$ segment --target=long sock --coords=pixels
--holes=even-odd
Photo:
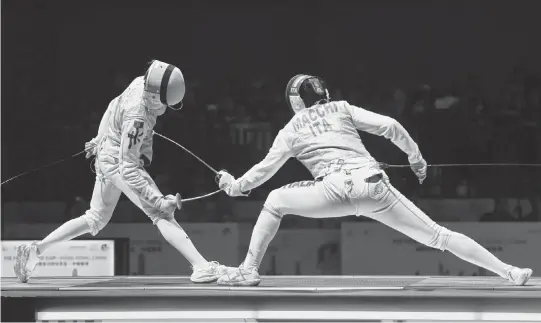
[[[447,250],[463,260],[484,268],[493,272],[504,278],[507,276],[507,272],[511,267],[511,266],[503,262],[479,244],[472,239],[460,233],[453,232],[447,244]]]
[[[37,243],[38,249],[38,253],[42,254],[48,249],[56,244],[64,241],[68,241],[82,235],[91,232],[90,228],[87,223],[82,217],[79,217],[68,221],[52,232],[46,238],[41,241]]]
[[[245,269],[253,269],[258,270],[264,255],[270,242],[271,242],[279,228],[281,220],[281,218],[271,213],[267,210],[263,209],[254,227],[247,255],[243,265]]]
[[[162,219],[157,222],[156,225],[163,236],[168,242],[170,244],[184,256],[193,267],[200,267],[206,265],[207,261],[198,251],[191,240],[186,233],[176,221],[177,220],[168,220]]]
[[[412,202],[406,198],[394,188],[388,185],[391,194],[387,195],[385,203],[390,206],[386,210],[373,218],[394,229],[407,235],[416,241],[430,245],[434,242],[435,234],[435,229],[442,233],[442,228],[440,227]],[[472,239],[460,233],[454,232],[450,232],[447,242],[443,247],[461,259],[491,271],[505,278],[508,270],[510,266],[502,262],[487,250]],[[440,240],[447,238],[447,232],[443,229],[443,236],[439,236]]]

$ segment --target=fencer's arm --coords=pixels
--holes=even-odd
[[[142,144],[141,149],[141,155],[144,162],[144,166],[148,166],[151,164],[153,156],[153,131],[149,136],[145,138]]]
[[[149,131],[149,126],[141,119],[135,118],[124,121],[122,128],[119,170],[123,182],[131,189],[137,193],[142,201],[149,205],[162,210],[164,206],[164,197],[150,182],[143,174],[147,173],[139,167],[139,161],[141,154],[141,148],[145,134]]]
[[[273,176],[285,163],[289,158],[293,156],[289,148],[284,130],[281,130],[275,139],[272,146],[264,159],[249,170],[241,177],[237,179],[235,185],[239,185],[240,192],[247,192],[258,187],[263,184]]]
[[[108,122],[110,118],[112,108],[111,107],[111,106],[114,101],[109,104],[109,105],[107,109],[103,115],[101,120],[100,123],[97,135],[94,139],[95,142],[100,142],[107,130],[108,126]]]
[[[408,155],[408,159],[410,163],[416,163],[422,160],[422,156],[418,146],[403,126],[393,118],[372,112],[356,106],[350,105],[346,103],[346,107],[351,115],[354,124],[357,129],[376,135],[385,137],[390,140],[399,148]]]

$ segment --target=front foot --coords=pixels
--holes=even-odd
[[[217,281],[220,277],[224,275],[228,272],[229,268],[223,265],[222,265],[215,261],[211,261],[204,265],[197,267],[193,267],[193,272],[190,279],[193,283],[211,283]]]
[[[533,270],[529,268],[523,268],[513,267],[508,271],[507,276],[508,281],[514,284],[514,285],[521,286],[525,285],[527,282],[531,277],[533,273]]]
[[[225,286],[258,286],[261,281],[259,274],[256,269],[249,270],[245,269],[241,266],[235,270],[230,271],[225,274],[218,279],[217,284]]]

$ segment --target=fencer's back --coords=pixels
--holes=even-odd
[[[156,117],[149,113],[148,112],[142,100],[142,95],[144,88],[144,77],[136,77],[133,81],[124,91],[124,92],[110,102],[108,109],[110,109],[110,116],[108,122],[108,126],[105,143],[106,147],[106,152],[111,155],[115,156],[118,152],[120,146],[122,134],[122,127],[125,122],[131,120],[140,120],[150,125],[150,129],[152,129],[156,121]]]
[[[298,159],[312,174],[316,178],[332,172],[334,167],[359,167],[359,165],[373,165],[375,161],[363,144],[347,107],[350,105],[345,101],[333,101],[328,103],[313,106],[299,111],[284,128],[289,146],[294,157]]]

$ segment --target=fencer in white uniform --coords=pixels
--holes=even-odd
[[[290,214],[313,218],[325,218],[361,215],[374,219],[426,245],[443,251],[447,250],[464,260],[489,270],[517,285],[523,285],[531,276],[533,270],[517,268],[501,261],[471,238],[438,225],[389,183],[389,178],[362,144],[357,129],[389,139],[406,154],[413,171],[421,183],[426,177],[427,165],[417,145],[402,125],[392,118],[371,112],[343,101],[331,101],[325,83],[321,78],[307,75],[297,75],[291,79],[286,88],[286,101],[295,114],[285,127],[279,132],[266,157],[238,179],[223,170],[219,174],[219,185],[229,196],[245,196],[273,176],[289,158],[295,157],[310,171],[315,180],[293,183],[272,191],[267,198],[254,228],[247,256],[238,269],[229,271],[217,281],[219,285],[254,286],[260,283],[258,269],[268,245],[275,235],[284,216]]]
[[[27,282],[41,255],[58,243],[72,239],[87,233],[95,235],[109,222],[122,192],[150,218],[167,241],[174,247],[191,263],[193,270],[191,280],[195,282],[214,282],[228,269],[214,261],[209,262],[199,253],[188,236],[174,218],[174,211],[181,206],[180,195],[163,195],[144,168],[153,158],[152,145],[153,131],[157,117],[164,114],[168,106],[174,106],[182,102],[185,92],[185,80],[179,68],[155,59],[150,65],[145,75],[135,78],[125,91],[111,101],[101,120],[97,136],[85,145],[88,158],[95,155],[96,180],[89,209],[81,216],[65,223],[41,241],[36,241],[30,245],[18,246],[16,263],[14,267],[15,273],[21,282]]]

